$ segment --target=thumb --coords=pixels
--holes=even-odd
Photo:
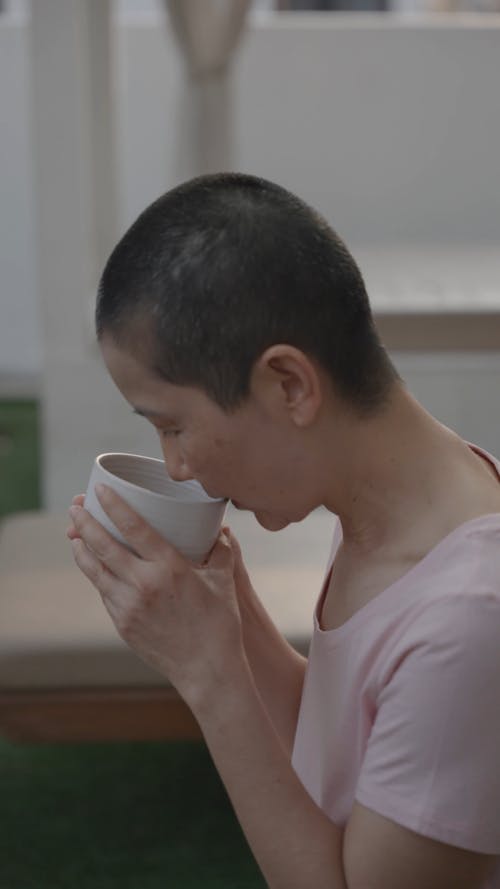
[[[232,568],[234,560],[233,552],[227,528],[223,528],[220,532],[215,544],[214,545],[208,560],[208,567],[215,568],[227,568],[228,566]]]
[[[227,533],[229,542],[234,555],[234,571],[237,584],[243,582],[251,585],[251,581],[244,562],[241,548],[239,542],[229,527],[225,526],[223,530]]]
[[[235,566],[243,565],[243,560],[241,548],[239,543],[237,539],[232,532],[229,526],[224,526],[222,530],[226,536],[233,551],[234,555]]]

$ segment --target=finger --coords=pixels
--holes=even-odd
[[[227,528],[228,537],[234,556],[234,568],[236,576],[241,578],[251,583],[250,578],[244,562],[240,545],[230,528]]]
[[[222,529],[212,550],[207,563],[207,566],[211,568],[225,568],[233,563],[233,553],[229,537],[225,531],[225,529]]]
[[[226,526],[224,529],[225,530],[230,544],[233,550],[235,558],[235,562],[240,561],[243,563],[243,560],[241,548],[239,542],[229,527]]]
[[[98,499],[103,509],[129,545],[141,558],[150,561],[157,561],[160,555],[164,558],[168,556],[172,563],[182,566],[188,562],[177,549],[169,543],[134,510],[112,489],[104,485],[97,485],[95,490]]]
[[[82,572],[99,592],[108,611],[113,620],[117,622],[119,618],[126,610],[127,606],[135,601],[134,591],[115,576],[103,565],[95,555],[89,551],[84,542],[80,539],[72,541],[72,547],[74,559],[77,565]]]
[[[87,547],[82,539],[77,539],[72,542],[72,548],[75,561],[80,569],[85,575],[99,591],[106,595],[110,592],[111,586],[112,574]]]
[[[207,567],[211,561],[213,553],[216,547],[221,535],[225,533],[227,538],[228,526],[224,526],[220,528],[218,536],[214,542],[210,550],[199,567]]]
[[[88,511],[81,507],[72,507],[70,511],[75,529],[74,539],[78,536],[104,566],[114,575],[124,581],[133,581],[137,574],[137,565],[139,561],[136,556],[114,538]]]
[[[70,514],[70,524],[66,530],[66,536],[71,540],[75,539],[79,537],[79,535],[76,529],[73,520]],[[73,497],[71,502],[72,506],[84,506],[85,494],[80,494]]]
[[[223,526],[223,530],[229,539],[231,544],[235,550],[241,552],[238,540],[234,535],[230,527],[228,526]]]

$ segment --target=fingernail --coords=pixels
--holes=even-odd
[[[78,506],[74,506],[70,507],[69,511],[71,516],[75,519],[77,517],[82,508],[83,507]]]

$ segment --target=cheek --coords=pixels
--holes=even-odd
[[[223,453],[221,448],[217,442],[206,438],[201,444],[199,439],[190,438],[184,440],[181,444],[181,456],[195,476],[203,476],[213,472],[224,463]]]

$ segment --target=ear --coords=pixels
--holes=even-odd
[[[309,426],[317,416],[323,400],[320,372],[315,362],[299,349],[286,344],[278,344],[268,348],[255,363],[252,374],[252,392],[272,413],[285,411],[293,422],[298,426],[303,427]]]

